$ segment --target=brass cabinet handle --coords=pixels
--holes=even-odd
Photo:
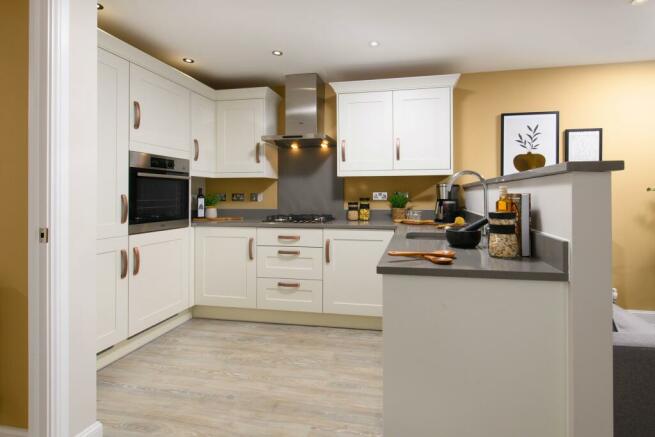
[[[139,129],[141,120],[141,111],[140,104],[138,101],[134,101],[134,129]]]
[[[329,264],[331,260],[330,259],[330,244],[331,240],[330,239],[326,239],[325,246],[325,255],[326,263]]]
[[[400,139],[398,138],[396,138],[396,160],[400,160]]]
[[[128,198],[126,194],[122,194],[121,197],[121,224],[122,224],[126,223],[128,216],[129,207]]]
[[[346,151],[345,149],[346,145],[346,141],[345,139],[341,141],[341,158],[342,162],[345,162],[346,160]]]
[[[126,278],[128,271],[128,255],[126,250],[122,249],[120,253],[121,253],[121,273],[120,278],[122,279]]]
[[[253,247],[254,242],[254,238],[249,238],[248,249],[249,260],[254,260]]]
[[[134,247],[133,250],[134,260],[133,275],[136,276],[140,271],[140,266],[141,262],[140,255],[140,251],[138,247]]]
[[[278,235],[277,239],[278,238],[280,240],[286,240],[299,241],[301,237],[299,236],[282,235]]]
[[[199,141],[196,139],[193,140],[194,144],[194,148],[195,150],[194,155],[194,161],[198,161],[199,157]]]
[[[291,288],[299,288],[301,284],[297,283],[293,283],[279,282],[277,284],[278,287]]]
[[[259,141],[256,145],[256,154],[255,152],[256,163],[260,163],[260,144]]]
[[[282,250],[278,250],[278,254],[281,255],[293,255],[298,256],[300,255],[300,251],[298,250],[294,251]]]

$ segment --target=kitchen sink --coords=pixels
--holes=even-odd
[[[407,232],[405,236],[408,239],[418,239],[437,240],[441,240],[445,239],[445,232]]]

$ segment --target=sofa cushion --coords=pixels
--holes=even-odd
[[[637,316],[614,304],[613,307],[613,317],[614,323],[618,332],[639,332],[655,334],[655,326]]]

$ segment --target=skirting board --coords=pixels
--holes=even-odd
[[[96,368],[99,370],[145,345],[151,341],[177,327],[187,321],[191,319],[192,315],[191,310],[189,309],[171,318],[164,321],[128,339],[97,355]]]
[[[19,428],[4,426],[0,426],[0,437],[27,437],[28,435],[28,430],[23,428]]]
[[[631,313],[636,315],[646,321],[654,325],[655,325],[655,311],[641,310],[627,310]]]
[[[103,435],[103,427],[101,423],[102,422],[97,421],[84,430],[82,432],[78,433],[76,437],[102,437]]]
[[[201,306],[196,306],[192,308],[194,318],[218,319],[223,320],[256,322],[301,325],[374,330],[382,330],[382,318],[378,317],[343,315],[286,311],[219,307]]]

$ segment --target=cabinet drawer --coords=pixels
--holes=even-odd
[[[257,307],[261,309],[296,311],[322,312],[322,281],[318,280],[301,280],[287,279],[265,278],[258,278],[257,283]]]
[[[322,249],[318,248],[269,246],[258,247],[257,254],[257,276],[261,278],[280,278],[303,279],[314,279],[318,280],[322,279]]]
[[[267,228],[257,228],[257,244],[261,246],[291,246],[314,247],[322,247],[323,243],[323,229],[280,228],[278,229]]]

